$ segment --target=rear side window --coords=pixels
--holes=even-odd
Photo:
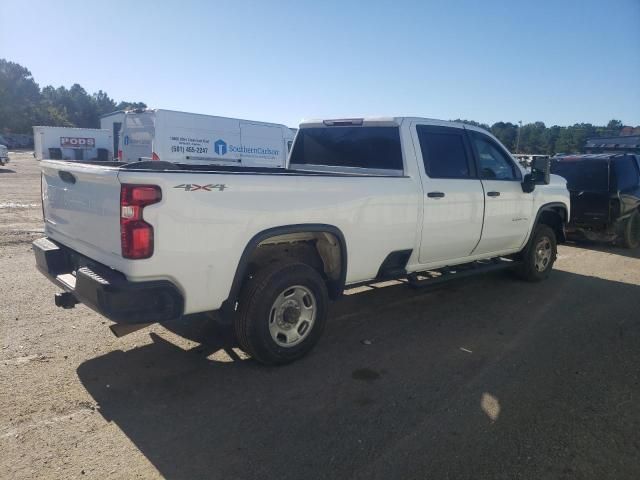
[[[639,176],[637,164],[631,156],[615,159],[613,163],[614,167],[615,177],[617,181],[617,188],[622,191],[631,190],[638,187],[639,181]]]
[[[473,177],[469,152],[466,144],[463,130],[451,128],[422,126],[418,125],[416,128],[426,173],[431,178],[453,178],[464,179]]]
[[[373,169],[403,171],[403,163],[399,131],[398,127],[339,127],[305,128],[299,131],[291,153],[290,164]]]

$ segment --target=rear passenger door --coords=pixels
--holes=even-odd
[[[533,202],[534,196],[530,193],[524,193],[522,189],[522,173],[509,153],[497,142],[489,136],[474,130],[468,130],[469,135],[476,160],[477,169],[484,188],[485,198],[485,216],[482,237],[473,254],[487,254],[519,249],[525,240],[533,211]]]
[[[421,243],[419,255],[420,263],[425,264],[468,257],[479,242],[482,229],[484,202],[484,196],[481,183],[477,176],[471,148],[464,129],[450,126],[439,126],[415,124],[412,133],[417,152],[421,152],[422,161],[418,160],[423,186],[423,214]]]

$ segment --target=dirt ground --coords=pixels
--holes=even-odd
[[[57,289],[36,271],[29,243],[42,234],[38,164],[29,153],[11,154],[12,163],[0,170],[0,479],[50,478],[293,479],[361,478],[366,479],[418,478],[425,479],[640,479],[640,253],[596,245],[562,246],[557,267],[548,282],[524,284],[505,272],[467,280],[430,292],[411,290],[400,284],[349,295],[333,306],[325,335],[314,351],[302,361],[282,368],[266,368],[250,361],[236,347],[229,327],[216,318],[204,317],[163,327],[155,326],[119,339],[112,336],[107,321],[82,305],[72,310],[57,309],[52,302]]]

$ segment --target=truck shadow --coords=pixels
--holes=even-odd
[[[101,416],[117,425],[165,478],[198,478],[396,478],[421,477],[445,478],[514,477],[521,473],[526,458],[527,470],[553,479],[572,474],[584,478],[620,477],[639,478],[637,429],[640,413],[635,404],[640,393],[640,286],[556,271],[547,282],[532,285],[512,280],[508,274],[497,274],[465,281],[434,292],[414,291],[399,285],[346,297],[334,307],[324,338],[309,356],[291,365],[272,369],[231,356],[225,361],[212,360],[209,354],[218,349],[234,349],[231,330],[201,316],[186,335],[209,340],[187,352],[153,333],[150,344],[125,352],[118,350],[82,363],[76,373],[98,404]]]

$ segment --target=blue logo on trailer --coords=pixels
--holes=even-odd
[[[214,144],[214,151],[219,155],[225,155],[227,152],[227,146],[226,142],[221,139],[218,139]]]

